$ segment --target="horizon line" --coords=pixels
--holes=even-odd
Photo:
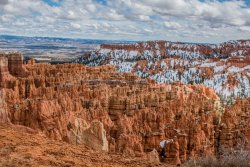
[[[58,39],[75,40],[90,40],[95,41],[93,40],[104,41],[115,41],[134,42],[142,42],[159,41],[165,41],[177,43],[182,43],[199,44],[221,44],[226,42],[235,41],[250,41],[250,39],[243,39],[229,40],[221,42],[214,43],[202,42],[196,42],[178,41],[172,41],[164,39],[146,40],[141,40],[123,39],[107,39],[89,38],[83,38],[65,37],[47,36],[32,36],[18,35],[4,34],[0,34],[0,37],[5,37],[3,36],[10,37],[28,38],[43,38]]]

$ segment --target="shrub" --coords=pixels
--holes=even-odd
[[[201,158],[187,162],[187,166],[198,167],[250,167],[250,152],[248,151],[233,151],[235,152],[227,153],[222,155],[218,158],[212,157],[207,157]]]

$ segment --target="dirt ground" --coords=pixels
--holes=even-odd
[[[14,128],[4,124],[0,124],[0,167],[20,167],[24,166],[45,167],[50,167],[54,166],[67,167],[75,166],[90,167],[125,167],[129,166],[134,167],[139,166],[141,167],[170,166],[166,164],[156,164],[148,162],[145,157],[131,157],[124,155],[112,153],[98,152],[84,146],[80,146],[68,144],[64,142],[57,141],[51,140],[39,134],[30,133],[24,132],[22,128]]]

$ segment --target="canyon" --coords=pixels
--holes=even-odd
[[[117,66],[119,72],[129,72],[134,73],[143,78],[149,78],[154,80],[158,83],[170,83],[181,82],[184,84],[203,84],[215,90],[215,91],[225,103],[232,104],[239,97],[244,99],[245,98],[250,97],[250,86],[249,82],[250,78],[250,40],[240,40],[236,41],[230,41],[219,44],[203,44],[187,43],[164,41],[156,41],[140,42],[132,44],[103,44],[96,50],[84,55],[76,60],[74,61],[91,66],[105,65],[109,64]]]
[[[0,54],[0,121],[4,128],[1,136],[19,134],[23,140],[24,138],[19,131],[34,135],[37,140],[42,140],[36,136],[47,138],[54,142],[67,142],[67,149],[71,147],[76,149],[75,153],[88,150],[94,150],[102,153],[106,156],[122,155],[140,158],[143,166],[149,163],[161,165],[178,165],[184,163],[188,160],[206,156],[215,156],[220,152],[226,149],[241,149],[250,150],[250,99],[247,93],[238,98],[229,106],[225,105],[213,89],[204,85],[178,82],[159,82],[153,77],[141,77],[145,74],[156,75],[163,69],[153,65],[148,67],[147,63],[154,58],[158,65],[169,61],[167,56],[163,59],[150,54],[143,61],[138,55],[133,57],[136,62],[131,62],[130,55],[134,55],[135,50],[142,49],[145,57],[144,47],[157,46],[148,42],[147,46],[140,44],[134,48],[129,45],[102,45],[98,53],[89,54],[87,59],[80,58],[78,62],[89,61],[83,63],[95,66],[92,67],[77,63],[52,65],[43,63],[38,64],[32,59],[24,63],[22,55],[18,53]],[[249,64],[249,43],[240,45],[243,57],[238,59],[234,57],[222,58],[209,58],[205,60],[208,65],[212,60],[223,65],[230,63],[239,68],[241,72],[234,75],[240,74],[246,81],[242,80],[240,83],[250,82],[248,70]],[[160,142],[165,140],[172,141],[163,148],[166,156],[160,156]],[[200,46],[196,54],[209,56],[213,50],[207,50]],[[239,81],[233,77],[228,78],[230,86],[235,86]],[[122,53],[125,49],[130,51],[125,53],[129,57],[124,57],[114,53]],[[160,51],[165,52],[164,43],[159,43]],[[229,53],[226,44],[222,53]],[[210,74],[211,67],[209,66],[204,73]],[[173,63],[179,71],[183,66],[177,67],[177,63]],[[139,66],[146,73],[140,74]],[[191,57],[192,62],[204,61],[200,59],[194,61]],[[216,74],[211,73],[211,79]],[[9,128],[15,129],[19,132],[15,132]],[[234,54],[234,49],[229,51]],[[229,72],[228,66],[225,73]],[[111,159],[106,157],[109,163]],[[130,63],[134,65],[125,66]],[[130,69],[122,71],[128,67]],[[120,162],[125,166],[125,162]],[[181,60],[177,58],[176,62]],[[46,147],[50,145],[45,143]]]

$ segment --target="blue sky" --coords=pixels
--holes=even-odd
[[[53,7],[58,7],[62,5],[62,1],[58,1],[48,0],[43,0],[44,2]]]
[[[77,38],[100,39],[135,40],[163,40],[180,41],[216,43],[233,39],[250,39],[250,0],[229,0],[225,1],[221,0],[130,0],[21,0],[0,0],[0,34],[31,36],[41,36],[62,37]]]
[[[246,0],[246,4],[249,5],[250,5],[250,0]]]

